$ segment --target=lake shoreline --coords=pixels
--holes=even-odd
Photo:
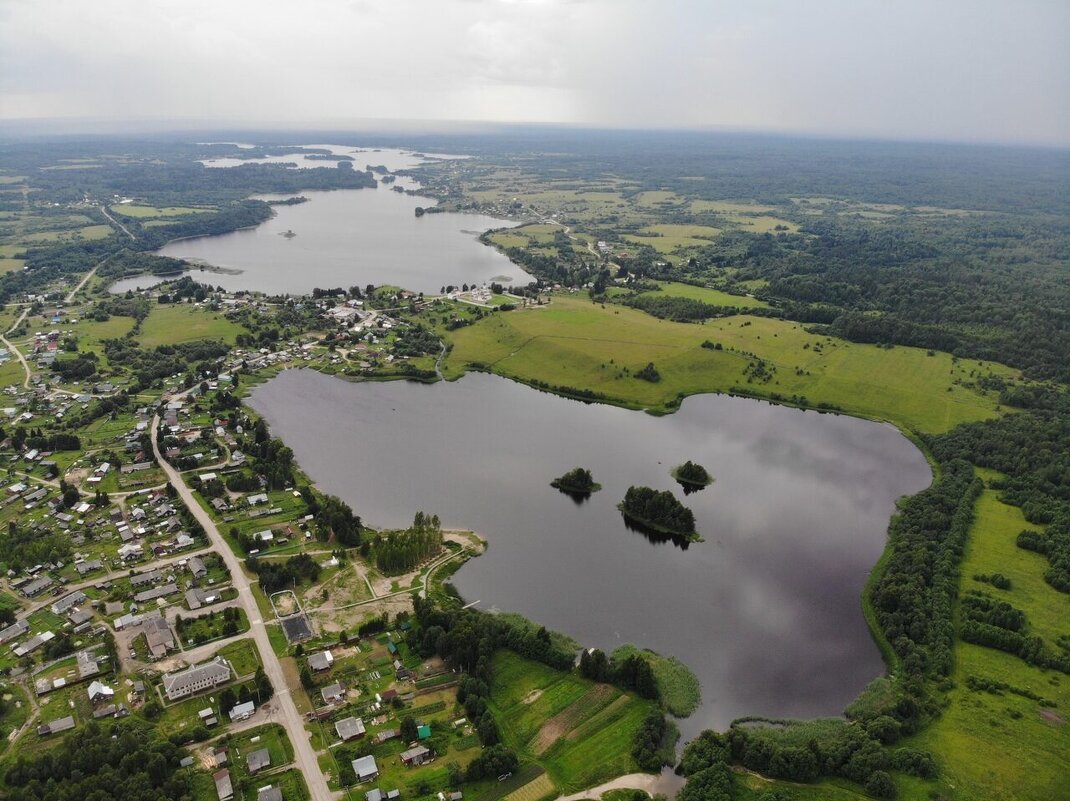
[[[516,514],[524,514],[519,510],[497,522],[486,516],[484,504],[467,506],[468,512],[449,512],[446,505],[434,500],[437,492],[421,490],[409,500],[399,499],[398,506],[407,515],[415,508],[429,509],[441,515],[446,525],[480,531],[488,542],[495,544],[480,559],[471,561],[458,571],[453,583],[465,599],[479,599],[490,605],[491,609],[497,606],[516,612],[536,622],[567,633],[586,645],[612,649],[612,643],[605,642],[606,626],[612,631],[616,624],[611,623],[595,610],[591,610],[594,629],[602,628],[601,635],[589,636],[583,629],[567,622],[572,617],[560,618],[552,614],[539,613],[537,609],[512,602],[502,602],[507,598],[492,589],[484,587],[481,581],[471,582],[473,569],[480,575],[499,575],[503,581],[510,577],[521,578],[516,573],[518,565],[525,564],[527,572],[541,575],[548,569],[525,561],[515,553],[515,538],[522,535],[515,531]],[[300,403],[304,411],[303,418],[310,419],[326,415],[316,407],[310,407],[302,400],[304,392],[312,392],[309,398],[327,393],[351,399],[342,404],[351,410],[337,418],[341,427],[331,435],[331,440],[337,440],[339,436],[349,436],[343,432],[356,425],[362,432],[368,427],[368,415],[390,415],[389,407],[410,396],[414,398],[434,397],[436,406],[449,401],[449,396],[430,395],[426,393],[435,392],[428,384],[413,382],[410,391],[392,381],[373,382],[357,379],[340,381],[336,384],[352,388],[349,392],[338,392],[334,384],[323,384],[318,380],[309,385],[307,380],[299,377],[302,371],[291,370],[278,371],[277,376],[292,375],[285,384],[291,388],[289,395],[293,395],[293,390],[300,386],[306,387],[290,403]],[[664,549],[655,545],[652,550],[650,544],[640,537],[630,540],[610,531],[611,539],[605,540],[606,533],[598,534],[605,529],[605,511],[601,506],[614,507],[613,502],[584,504],[582,508],[571,504],[562,507],[548,499],[536,502],[544,505],[550,503],[546,510],[551,513],[551,518],[544,520],[535,530],[542,532],[547,529],[561,529],[551,541],[567,541],[569,548],[584,548],[584,541],[593,539],[592,548],[603,548],[612,543],[612,551],[602,555],[611,557],[609,563],[614,563],[623,557],[624,552],[630,553],[635,552],[644,573],[654,570],[655,574],[664,570],[666,553]],[[885,433],[878,435],[880,440],[897,441],[901,444],[894,449],[902,455],[907,447],[914,454],[913,463],[918,470],[924,471],[924,475],[919,474],[908,491],[900,493],[894,498],[887,497],[887,516],[882,516],[869,525],[867,539],[874,544],[867,547],[873,555],[856,563],[857,569],[850,582],[850,586],[857,585],[857,591],[849,593],[837,607],[843,606],[853,619],[857,618],[857,637],[862,638],[851,647],[860,647],[861,642],[865,643],[863,650],[870,649],[872,664],[858,681],[857,691],[876,676],[884,675],[891,666],[887,664],[881,649],[874,646],[873,630],[859,608],[859,597],[874,566],[881,558],[887,546],[887,527],[897,498],[922,490],[921,483],[929,484],[932,477],[926,460],[901,437],[897,429],[890,427],[886,429],[877,429],[873,434],[883,430]],[[364,488],[356,495],[345,489],[346,483],[324,472],[322,466],[323,450],[307,444],[304,449],[299,446],[295,455],[303,470],[323,491],[345,498],[364,519],[374,522],[377,527],[389,528],[400,522],[375,510],[381,503],[369,507],[367,499],[381,492],[368,484],[365,478],[351,477],[356,484]],[[727,725],[734,718],[758,713],[780,717],[817,716],[839,715],[853,697],[845,695],[833,705],[820,707],[812,705],[803,709],[793,702],[786,705],[767,704],[758,709],[755,704],[725,707],[715,721],[708,720],[710,706],[706,712],[700,712],[685,724],[686,736],[692,736],[705,727]],[[700,528],[707,531],[708,544],[698,549],[692,549],[684,556],[684,560],[695,560],[699,562],[695,569],[703,570],[710,565],[724,563],[718,570],[731,572],[730,565],[733,557],[725,559],[725,535],[731,533],[722,523],[709,527],[703,519]],[[673,645],[673,638],[666,638],[664,634],[657,637],[652,636],[653,630],[645,634],[638,628],[620,634],[626,641],[635,642],[660,653],[675,656],[686,665],[708,671],[708,666],[703,665],[704,659]],[[705,407],[712,402],[717,409],[727,403],[729,408],[752,409],[762,418],[774,419],[782,416],[783,412],[790,412],[793,419],[799,420],[804,429],[814,429],[814,423],[802,423],[800,418],[795,418],[799,411],[778,404],[770,403],[753,407],[739,405],[745,400],[717,393],[701,393],[699,407]],[[288,423],[276,417],[270,408],[263,407],[259,399],[264,397],[263,390],[270,382],[253,389],[250,405],[258,412],[264,415],[272,429],[278,433],[285,442],[308,442],[311,435],[306,431],[303,435],[295,435]],[[488,404],[488,408],[499,407],[502,401],[493,399],[498,392],[477,392],[488,379],[500,383],[503,378],[489,374],[473,373],[468,380],[476,379],[477,383],[464,392],[465,397],[479,398],[479,404]],[[465,488],[479,488],[487,484],[487,479],[466,479],[454,470],[440,475],[437,481],[464,493]],[[572,511],[580,508],[578,521],[588,518],[581,517],[593,508],[595,518],[603,519],[598,529],[586,531],[582,537],[565,521]],[[558,404],[569,402],[558,394],[548,391],[540,393],[528,393],[528,387],[512,379],[507,379],[502,384],[513,389],[506,391],[506,395],[515,398],[519,392],[523,396],[551,398]],[[847,415],[830,415],[825,418],[833,429],[856,429],[857,425],[869,422]],[[718,692],[719,680],[705,675],[700,679],[704,688],[710,688],[706,704],[712,704],[714,708],[721,708],[719,697],[723,699],[723,690]],[[706,492],[733,494],[731,471],[725,471],[724,478],[716,483],[716,492],[712,489]],[[414,488],[432,488],[435,481],[428,478],[426,482],[414,473],[406,483]],[[388,418],[395,421],[390,424],[402,430],[411,427],[406,421],[411,409],[398,406],[398,413],[405,412],[406,417]],[[497,497],[506,507],[513,506],[489,485],[480,490],[480,497]],[[365,396],[365,390],[375,397],[388,397],[394,399],[388,403],[387,408],[379,412],[375,411],[377,402]],[[348,446],[352,449],[370,449],[375,452],[380,452],[380,448],[364,437],[359,437],[360,445]],[[648,468],[661,477],[663,483],[671,479],[667,470],[652,464]],[[637,418],[630,418],[629,429],[636,421],[650,420],[642,426],[656,425],[659,418],[644,416]],[[631,414],[628,410],[604,404],[598,413],[598,417],[604,416],[609,409],[618,409],[618,414]],[[699,502],[705,510],[703,514],[709,515],[709,509],[724,505],[724,501],[708,503],[700,498]],[[351,378],[346,376],[335,376],[310,369],[306,374],[318,376],[329,382],[330,378]],[[692,404],[687,404],[681,410],[685,419],[694,417],[695,412]],[[620,513],[613,507],[617,522],[615,527],[619,533],[624,530],[620,517]],[[531,458],[530,448],[517,442],[514,446]],[[580,404],[569,404],[569,408],[590,409],[588,402]],[[464,387],[465,382],[449,381],[443,386]],[[387,473],[392,473],[394,469],[384,462],[378,467]],[[498,425],[481,416],[482,424],[493,428]],[[563,581],[565,586],[573,585],[573,581],[562,576],[556,581]],[[688,442],[686,455],[694,454],[694,444]],[[605,468],[593,465],[607,487],[605,479],[601,474]],[[677,414],[664,417],[666,422],[679,419]],[[559,492],[548,487],[545,492],[553,492],[557,498],[561,496]],[[354,391],[357,383],[365,383],[367,387]],[[617,569],[608,564],[605,569],[613,574]],[[706,584],[713,580],[713,590],[719,582],[712,576]],[[572,461],[572,456],[561,456],[557,459]],[[850,516],[840,521],[841,527],[849,522]],[[831,656],[835,649],[826,651],[823,658]],[[465,446],[470,449],[477,444],[469,441]],[[404,449],[404,444],[398,441],[394,446]],[[484,453],[486,449],[477,447],[475,452]],[[545,472],[540,468],[542,481],[545,481]],[[545,548],[557,548],[548,541]],[[846,571],[851,566],[849,561],[842,569]],[[306,449],[310,447],[320,455],[316,455]],[[683,458],[668,462],[679,464]],[[773,694],[773,698],[784,693],[781,691]],[[514,524],[504,523],[512,517]],[[581,523],[583,527],[589,528],[590,523]],[[522,584],[529,581],[531,577],[521,580]],[[841,594],[846,587],[841,587],[837,592]],[[356,408],[353,403],[361,398]],[[612,478],[612,471],[605,475]],[[587,579],[594,575],[587,572]],[[800,691],[800,695],[806,695],[806,691]],[[583,458],[578,458],[579,463],[583,463]],[[611,486],[610,495],[615,491]],[[313,386],[320,389],[312,391]],[[524,419],[531,420],[526,414]],[[560,518],[561,513],[567,518]],[[569,573],[575,571],[570,567]],[[714,561],[707,563],[708,558]],[[714,532],[712,538],[709,532]],[[800,562],[805,565],[805,559]]]

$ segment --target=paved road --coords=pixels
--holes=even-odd
[[[222,556],[231,575],[232,581],[251,624],[251,633],[258,650],[264,670],[275,689],[273,704],[277,710],[278,720],[285,728],[294,747],[296,765],[305,777],[312,801],[333,801],[335,794],[331,792],[320,769],[302,718],[291,696],[281,663],[272,648],[264,622],[241,564],[222,536],[214,522],[196,500],[181,474],[164,459],[158,445],[159,414],[153,417],[151,428],[151,439],[154,452],[170,483],[175,487],[184,503],[203,528],[216,549]]]

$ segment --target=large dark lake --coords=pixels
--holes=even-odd
[[[486,554],[469,562],[454,578],[460,593],[483,608],[513,611],[607,651],[627,642],[677,656],[693,669],[702,682],[703,706],[680,726],[686,736],[748,714],[782,717],[836,715],[885,667],[863,620],[859,597],[868,574],[882,551],[896,499],[929,485],[931,472],[920,450],[889,425],[718,395],[691,396],[676,414],[665,417],[562,399],[492,375],[471,374],[454,383],[352,383],[306,370],[289,370],[254,390],[249,402],[293,449],[302,467],[323,489],[346,499],[369,525],[405,527],[418,509],[438,514],[448,527],[473,528],[490,541]],[[681,492],[668,471],[689,458],[705,465],[717,481],[685,499],[705,540],[684,550],[670,543],[655,544],[625,525],[616,506],[632,483]],[[603,489],[581,505],[547,485],[551,479],[577,465],[590,468]]]
[[[220,235],[175,241],[158,250],[159,255],[195,260],[226,269],[231,272],[193,274],[194,279],[231,290],[248,289],[273,294],[310,292],[314,288],[392,285],[435,294],[443,285],[479,284],[496,280],[506,285],[527,283],[532,279],[497,250],[478,241],[477,236],[488,229],[511,226],[516,223],[480,214],[441,213],[415,217],[415,207],[433,207],[435,200],[392,191],[391,185],[418,188],[412,180],[401,176],[394,185],[381,184],[376,189],[300,192],[310,201],[296,206],[276,206],[276,217],[254,228]],[[353,156],[357,170],[369,164],[395,170],[416,166],[423,158],[398,150],[361,150],[329,146],[332,151]],[[333,162],[311,161],[299,154],[259,159],[255,161],[296,164],[295,169],[332,166]],[[209,166],[224,168],[243,163],[236,159],[217,159],[205,162]],[[152,284],[145,279],[128,279],[119,290]],[[264,195],[262,199],[283,199],[288,196]],[[294,237],[282,236],[292,230]]]

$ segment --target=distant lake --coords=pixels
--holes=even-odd
[[[309,293],[312,289],[387,284],[435,294],[445,285],[480,284],[494,280],[504,284],[526,284],[533,279],[496,250],[479,242],[477,236],[490,228],[510,227],[517,223],[479,214],[443,213],[415,217],[415,208],[436,206],[435,200],[392,191],[392,185],[413,188],[419,185],[401,176],[395,184],[381,184],[375,189],[300,192],[309,202],[292,206],[275,206],[276,216],[253,229],[172,242],[158,251],[160,255],[193,260],[241,272],[202,275],[204,282],[230,290],[246,289],[275,294]],[[331,151],[353,155],[355,169],[381,165],[393,170],[413,167],[425,159],[400,150],[360,150],[329,145]],[[251,160],[256,162],[297,163],[299,168],[334,167],[335,161],[308,160],[306,155],[296,154]],[[245,162],[230,158],[205,161],[206,165],[224,168]],[[285,199],[288,195],[264,195],[261,199]]]
[[[249,402],[293,449],[302,467],[322,489],[346,499],[368,524],[403,528],[418,509],[439,515],[447,527],[475,529],[489,540],[488,552],[461,568],[453,581],[465,598],[483,609],[511,610],[607,651],[627,642],[677,656],[695,671],[702,683],[704,705],[680,726],[686,737],[744,715],[807,717],[839,714],[868,682],[885,670],[862,616],[860,601],[864,581],[885,547],[887,527],[898,497],[928,487],[932,474],[920,450],[890,425],[718,395],[688,397],[677,413],[664,417],[559,398],[489,374],[470,374],[453,383],[352,383],[308,370],[288,370],[253,391]],[[673,490],[693,511],[704,540],[683,550],[670,543],[655,544],[626,526],[616,506],[630,484]],[[603,489],[581,505],[548,486],[550,480],[575,466],[589,467]],[[685,498],[668,471],[688,458],[706,466],[716,483]]]

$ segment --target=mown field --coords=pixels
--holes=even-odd
[[[607,685],[599,685],[573,674],[566,674],[502,650],[494,658],[490,706],[501,730],[504,742],[516,751],[523,761],[535,761],[543,767],[559,791],[567,793],[595,785],[610,778],[638,770],[630,754],[635,736],[652,704]]]
[[[955,361],[950,355],[903,347],[888,349],[808,334],[800,323],[739,315],[697,324],[672,323],[629,308],[596,304],[581,296],[556,296],[549,307],[498,314],[448,334],[454,347],[446,362],[446,377],[457,378],[473,362],[516,380],[595,391],[615,403],[658,411],[671,410],[679,398],[701,392],[743,392],[762,397],[804,397],[809,405],[830,404],[852,414],[893,421],[907,428],[924,432],[942,432],[962,422],[984,419],[997,415],[997,398],[967,384],[987,373],[1013,377],[1017,372],[995,363]],[[745,370],[760,357],[775,371],[769,380],[749,381]],[[662,379],[654,383],[635,378],[633,373],[652,361]],[[723,351],[701,347],[705,340],[722,344]]]

